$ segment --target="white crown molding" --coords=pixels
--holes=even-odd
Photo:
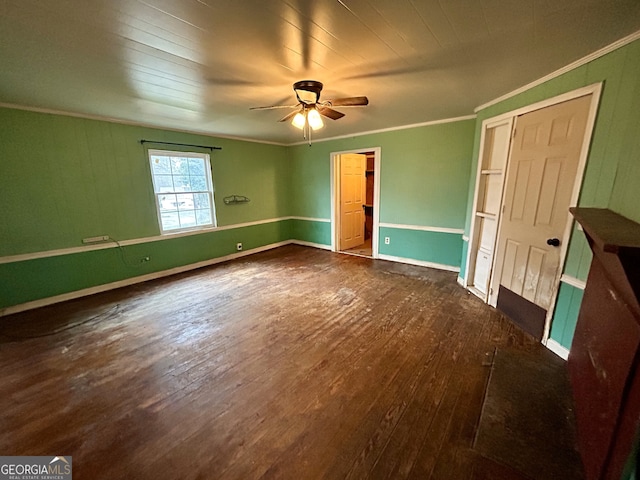
[[[362,136],[374,134],[391,132],[401,130],[430,126],[449,123],[467,120],[476,119],[477,115],[473,114],[464,116],[444,119],[419,123],[400,126],[381,129],[362,132],[313,140],[312,143],[318,143]],[[287,144],[289,146],[307,145],[308,141],[306,141]]]
[[[513,97],[533,88],[582,66],[612,52],[637,40],[640,39],[640,30],[621,39],[567,65],[549,74],[508,93],[474,108],[476,114],[480,111]]]
[[[38,107],[0,102],[0,108],[5,108],[47,114],[65,116],[90,120],[101,121],[131,126],[141,127],[187,134],[203,136],[215,139],[221,139],[263,144],[286,147],[288,144],[278,142],[226,135],[222,134],[217,134],[194,130],[165,127],[143,122],[139,122],[105,116],[88,114]]]

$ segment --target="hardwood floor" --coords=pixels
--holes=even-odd
[[[0,319],[0,451],[4,455],[72,455],[75,479],[157,478],[186,479],[406,479],[519,479],[518,474],[477,455],[472,448],[494,349],[507,346],[535,353],[544,347],[455,283],[457,274],[294,246],[288,246],[200,270]]]

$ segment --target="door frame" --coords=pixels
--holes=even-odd
[[[481,137],[479,147],[478,162],[476,174],[476,178],[469,239],[467,253],[465,276],[463,280],[463,285],[486,303],[489,303],[490,290],[491,284],[491,275],[495,261],[498,232],[500,222],[501,214],[499,213],[496,219],[496,229],[489,268],[489,275],[486,294],[482,294],[479,290],[476,290],[474,280],[476,267],[474,258],[472,262],[472,256],[478,254],[480,241],[479,236],[476,231],[478,227],[477,215],[479,191],[483,166],[483,158],[486,140],[486,134],[488,130],[502,125],[507,125],[509,129],[509,135],[507,149],[507,154],[503,168],[499,189],[500,193],[500,198],[497,212],[501,212],[504,190],[507,164],[511,154],[511,139],[513,136],[514,117],[509,116],[505,118],[493,118],[485,119],[482,123]]]
[[[579,156],[578,165],[570,199],[570,206],[577,206],[578,201],[581,190],[594,127],[602,90],[603,83],[599,82],[522,107],[482,121],[482,127],[478,162],[482,161],[480,157],[484,143],[486,128],[498,122],[511,119],[513,124],[508,156],[503,175],[501,198],[501,207],[498,219],[495,246],[499,245],[502,222],[502,211],[507,181],[511,167],[511,146],[518,117],[525,114],[584,96],[591,95],[591,99],[583,141]],[[574,222],[573,218],[569,214],[563,233],[563,240],[560,252],[559,268],[555,275],[553,283],[554,287],[551,300],[551,306],[547,311],[542,342],[546,345],[549,335],[562,274],[565,264],[569,241]],[[485,302],[495,307],[497,303],[498,283],[494,262],[491,266],[488,294]],[[470,281],[468,276],[472,250],[469,245],[467,256],[467,265],[464,282],[466,287]],[[477,225],[472,217],[469,237],[470,241],[475,237]],[[474,197],[474,205],[476,205],[478,193],[477,186],[479,180],[477,176]],[[496,249],[493,254],[495,258],[501,253]]]
[[[340,229],[339,231],[340,213],[339,203],[340,181],[340,167],[339,163],[341,155],[353,153],[358,154],[364,154],[368,152],[374,152],[374,193],[372,239],[372,258],[379,258],[379,217],[380,195],[380,179],[381,147],[374,147],[370,148],[361,148],[353,150],[334,152],[330,153],[330,168],[331,210],[331,251],[338,252]]]

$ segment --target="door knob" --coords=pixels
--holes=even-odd
[[[560,246],[561,241],[557,238],[551,238],[547,239],[546,243],[551,246],[556,247]]]

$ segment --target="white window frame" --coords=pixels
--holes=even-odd
[[[185,151],[178,151],[154,149],[148,149],[148,155],[149,165],[155,201],[158,226],[162,235],[166,235],[190,231],[210,229],[217,226],[216,212],[214,198],[214,188],[213,184],[211,163],[209,154],[205,153]],[[187,158],[195,158],[204,160],[205,166],[205,174],[207,185],[207,191],[189,191],[181,192],[175,191],[169,194],[191,193],[208,194],[211,217],[211,224],[190,226],[166,229],[163,226],[160,196],[168,194],[168,192],[158,192],[153,166],[152,156],[176,157]]]

